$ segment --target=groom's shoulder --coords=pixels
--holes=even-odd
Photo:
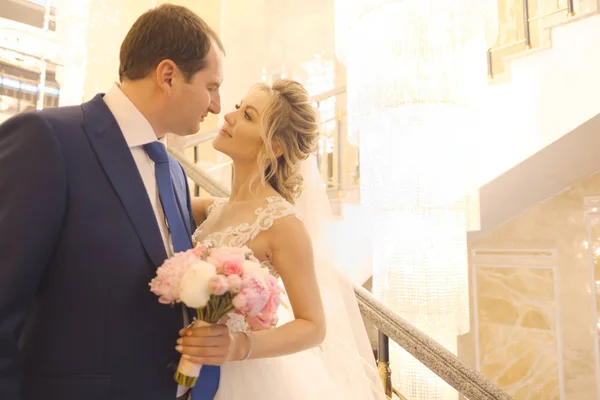
[[[4,127],[10,126],[35,125],[39,127],[45,127],[50,129],[72,124],[73,126],[80,125],[83,113],[80,105],[76,106],[69,106],[53,108],[48,108],[41,110],[36,110],[26,111],[13,116],[2,123]]]
[[[72,106],[66,106],[54,108],[49,108],[41,110],[42,111],[32,112],[35,114],[37,113],[39,117],[44,119],[53,127],[73,125],[75,127],[80,127],[83,119],[83,112],[82,105],[76,105]]]
[[[25,148],[31,149],[49,147],[54,148],[58,145],[63,153],[72,150],[78,151],[84,146],[82,127],[82,114],[81,105],[28,111],[13,116],[0,124],[0,145],[10,143],[16,143]]]

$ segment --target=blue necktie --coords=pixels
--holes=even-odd
[[[190,249],[192,245],[191,238],[186,229],[180,212],[176,202],[175,194],[170,171],[169,160],[165,146],[159,142],[154,142],[144,145],[146,152],[155,164],[155,173],[159,194],[163,209],[171,235],[174,251],[179,252],[185,251]],[[213,400],[218,389],[220,377],[220,367],[216,366],[203,366],[199,377],[192,391],[192,400]]]

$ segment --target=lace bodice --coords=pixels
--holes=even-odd
[[[199,240],[204,234],[203,229],[207,222],[220,217],[223,207],[228,201],[228,199],[220,198],[215,200],[211,206],[207,209],[207,219],[196,230],[192,236],[192,240],[195,245],[199,243],[211,245],[215,247],[236,247],[249,246],[258,234],[269,229],[277,219],[283,218],[289,216],[294,216],[300,218],[294,206],[283,198],[279,196],[266,198],[266,205],[257,208],[254,212],[256,216],[255,221],[244,222],[234,226],[230,226],[221,230],[208,233],[203,239]],[[248,329],[243,317],[231,312],[228,324],[231,332],[237,332]],[[271,274],[278,277],[277,271],[273,266],[270,260],[266,260],[260,263],[263,267],[268,268]]]
[[[254,211],[256,218],[254,221],[241,223],[236,226],[231,226],[219,231],[209,233],[202,241],[202,243],[218,246],[240,247],[250,244],[256,237],[260,233],[269,229],[273,224],[275,220],[292,215],[297,215],[295,207],[280,196],[266,198],[266,205],[258,208]],[[227,203],[227,199],[220,198],[215,200],[208,210],[207,220],[196,230],[192,237],[194,244],[203,233],[202,229],[206,222],[214,218],[218,218],[223,205]]]

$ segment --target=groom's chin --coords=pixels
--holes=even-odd
[[[178,131],[170,132],[177,136],[188,136],[193,135],[199,133],[201,124],[199,123],[194,126],[183,129],[179,129]]]

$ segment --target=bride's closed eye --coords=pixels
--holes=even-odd
[[[245,112],[244,110],[244,116],[248,121],[252,121],[252,119],[246,110]],[[235,106],[236,109],[240,109],[241,107],[241,105],[237,104]]]

